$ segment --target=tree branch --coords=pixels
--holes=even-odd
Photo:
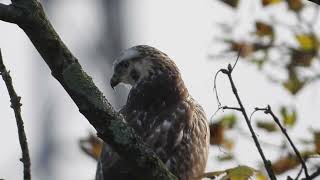
[[[320,5],[320,0],[307,0],[314,3]]]
[[[232,90],[237,100],[240,107],[240,109],[243,115],[248,126],[255,144],[262,159],[265,167],[271,180],[276,180],[276,177],[272,169],[270,160],[267,160],[264,154],[257,137],[254,131],[247,114],[245,109],[240,98],[237,90],[232,77],[232,73],[239,58],[239,54],[237,60],[233,66],[232,66],[229,64],[227,69],[221,69],[220,71],[225,74],[227,75],[231,85]],[[237,107],[236,110],[238,110]],[[236,108],[231,108],[234,109]]]
[[[5,5],[0,3],[0,19],[4,21],[12,23],[16,23],[19,18],[22,14],[22,12],[18,10],[18,9],[13,6],[15,5]]]
[[[142,140],[139,136],[137,136],[133,129],[127,126],[122,115],[116,112],[108,101],[94,84],[90,76],[83,70],[76,57],[73,56],[56,32],[47,18],[40,3],[35,0],[14,0],[10,6],[15,8],[11,11],[4,7],[0,8],[0,19],[4,21],[13,22],[17,24],[27,35],[42,57],[50,68],[53,76],[58,80],[76,104],[81,112],[93,126],[97,131],[99,137],[105,142],[111,145],[116,152],[126,159],[133,169],[135,174],[139,179],[153,179],[157,180],[170,179],[177,179],[167,169],[158,157]]]
[[[235,107],[223,106],[222,109],[227,110],[234,110],[242,112],[242,109],[237,107]]]
[[[275,117],[275,115],[271,109],[270,105],[268,105],[266,109],[263,111],[267,114],[270,114],[285,136],[289,142],[294,151],[298,158],[304,170],[306,178],[310,177],[309,176],[307,167],[300,153],[291,139],[286,130],[281,124],[280,121],[276,115]],[[261,110],[263,109],[258,109]]]
[[[320,168],[319,168],[307,178],[301,179],[304,180],[312,180],[319,176],[320,176]]]
[[[22,119],[21,112],[21,105],[20,101],[21,97],[18,96],[15,91],[13,86],[12,79],[3,62],[1,51],[1,48],[0,51],[0,73],[6,85],[11,101],[11,108],[13,108],[16,120],[20,145],[22,152],[22,157],[20,160],[22,161],[24,168],[24,180],[31,180],[31,168],[30,170],[31,163],[29,153],[27,140],[26,135],[24,129],[24,123]]]

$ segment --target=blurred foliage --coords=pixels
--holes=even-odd
[[[297,95],[306,85],[319,79],[320,74],[316,67],[320,65],[319,46],[319,35],[316,31],[316,28],[320,7],[302,0],[258,0],[251,3],[258,3],[261,7],[261,11],[270,11],[268,21],[256,17],[253,26],[252,30],[248,31],[249,39],[243,39],[234,35],[241,27],[238,28],[238,23],[222,23],[218,25],[222,29],[223,35],[218,41],[227,47],[221,54],[230,52],[237,53],[240,51],[240,56],[248,63],[257,66],[260,71],[267,72],[269,66],[272,69],[278,69],[286,74],[286,78],[278,77],[273,73],[267,73],[270,80],[283,87],[287,92],[293,96]],[[236,160],[233,151],[236,144],[234,140],[226,136],[229,130],[237,130],[238,118],[235,114],[227,114],[210,123],[210,145],[222,147],[230,152],[217,157],[220,162]],[[246,180],[254,177],[258,180],[264,180],[268,179],[264,173],[247,166],[239,166],[221,171],[217,171],[206,173],[202,177],[214,178],[222,176],[221,179],[228,180]],[[278,148],[279,152],[286,155],[277,158],[272,163],[272,167],[276,174],[282,174],[299,166],[300,162],[295,154],[290,153],[292,148],[285,144]],[[101,140],[90,133],[87,138],[80,140],[80,147],[86,154],[95,159],[99,157],[102,146]],[[305,140],[303,144],[304,146],[300,152],[303,158],[307,160],[311,157],[319,157],[320,151],[320,131],[313,131],[313,140]],[[285,128],[291,128],[295,126],[298,118],[296,109],[285,106],[280,106],[278,116]],[[275,122],[271,118],[254,121],[257,128],[265,131],[268,133],[278,134],[280,137],[284,138]],[[271,7],[281,6],[287,6],[286,12],[295,20],[294,24],[287,24],[281,21],[281,14],[278,9]],[[240,5],[243,0],[217,0],[233,11],[240,11]],[[307,19],[304,15],[307,10],[313,10],[312,18]],[[300,72],[303,70],[313,70],[308,76]],[[307,148],[310,144],[315,148],[311,150]],[[282,12],[284,8],[280,8]]]
[[[283,174],[283,173],[293,169],[299,166],[300,164],[300,162],[296,155],[290,154],[286,155],[288,156],[281,157],[273,162],[272,167],[276,175],[277,174]],[[302,151],[300,152],[302,157],[306,160],[311,157],[318,154],[314,151],[309,151],[305,150],[307,151]]]
[[[270,120],[268,120],[272,122],[267,122],[260,120],[255,121],[256,123],[256,125],[258,128],[266,130],[268,132],[274,132],[278,131],[278,129],[276,123],[275,123]]]
[[[283,106],[280,109],[280,111],[282,119],[284,125],[288,127],[291,127],[295,125],[297,119],[297,115],[296,110],[293,110],[290,112],[287,107]]]
[[[222,44],[227,45],[227,49],[221,53],[233,52],[237,52],[241,49],[240,56],[248,62],[258,66],[262,70],[266,71],[267,67],[273,66],[276,69],[280,69],[287,74],[286,77],[278,77],[274,74],[270,73],[268,77],[273,81],[281,85],[290,93],[294,95],[301,91],[308,83],[319,79],[319,74],[320,70],[314,70],[310,75],[306,76],[301,71],[311,69],[320,64],[319,51],[319,34],[316,32],[319,12],[319,6],[300,0],[260,0],[261,7],[260,11],[270,11],[268,20],[263,19],[258,17],[254,18],[254,26],[252,30],[248,32],[249,38],[244,40],[242,37],[235,37],[234,34],[244,28],[237,23],[232,22],[228,23],[221,23],[220,27],[225,35],[221,38]],[[283,5],[287,6],[287,14],[292,16],[294,20],[294,24],[287,24],[283,22],[283,15],[276,9],[271,7],[279,6],[283,9]],[[233,7],[233,11],[240,11],[240,7],[241,1],[220,1]],[[285,35],[287,40],[282,37]],[[260,1],[255,1],[254,4]],[[309,14],[312,10],[312,15]]]
[[[273,161],[272,167],[274,172],[278,175],[283,173],[289,170],[296,168],[300,163],[298,159],[295,156],[291,155],[286,156],[288,157],[284,157],[279,159],[274,162]]]
[[[210,130],[210,144],[212,145],[216,145],[221,146],[228,150],[232,150],[234,147],[234,141],[231,139],[226,138],[225,135],[226,130],[232,129],[235,125],[237,121],[237,117],[233,114],[230,114],[226,115],[217,120],[217,122],[213,122],[209,124]],[[231,157],[233,156],[230,156],[222,158],[218,159],[223,161],[227,160],[231,160],[232,159]]]
[[[318,132],[314,132],[314,138],[315,150],[319,155],[320,153],[320,131]]]
[[[228,53],[240,53],[241,60],[255,66],[273,82],[277,85],[282,87],[293,97],[299,93],[309,84],[316,81],[320,78],[320,58],[319,54],[320,48],[319,41],[320,35],[317,30],[319,28],[320,6],[301,0],[260,0],[256,1],[245,1],[251,3],[249,11],[258,12],[264,16],[252,14],[250,18],[243,16],[235,16],[228,21],[217,24],[221,31],[215,43],[221,45],[225,48],[216,54],[209,56],[216,57],[223,57]],[[271,116],[266,119],[260,119],[252,120],[258,130],[262,130],[266,133],[281,137],[283,140],[283,145],[274,145],[282,156],[272,161],[272,167],[276,174],[279,175],[296,168],[301,164],[284,137],[277,124],[273,120]],[[233,129],[242,133],[236,128],[238,120],[232,113],[218,119],[213,123],[210,124],[210,129],[211,137],[210,142],[212,145],[221,146],[230,151],[230,152],[218,157],[219,162],[237,160],[232,150],[236,144],[231,138],[233,137],[226,138],[228,131]],[[306,161],[312,157],[320,158],[320,131],[313,131],[313,140],[308,139],[304,141],[299,149],[302,156]],[[284,128],[293,129],[297,123],[298,117],[296,109],[292,106],[280,106],[277,115]],[[226,173],[225,179],[248,179],[255,170],[244,165],[245,168],[228,169],[224,171],[219,171],[207,174],[215,177],[220,175]],[[235,13],[244,12],[243,8],[249,8],[241,5],[244,0],[218,0],[222,4],[226,5],[227,9]],[[235,172],[242,172],[244,176],[233,177],[228,171]],[[256,176],[256,179],[267,179],[264,173],[260,173],[261,177]],[[231,147],[227,148],[228,141],[233,142]],[[262,144],[269,145],[273,144],[268,142]],[[248,21],[252,21],[251,25]],[[273,73],[276,71],[280,73]]]
[[[224,154],[226,155],[219,156],[218,155],[217,160],[221,162],[225,161],[229,161],[234,159],[234,158],[233,154]]]

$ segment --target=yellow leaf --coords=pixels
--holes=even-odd
[[[242,165],[243,166],[238,166],[234,168],[227,169],[222,171],[218,171],[206,173],[195,179],[206,178],[204,177],[213,179],[225,173],[227,174],[220,179],[223,180],[247,180],[251,177],[255,175],[258,180],[267,180],[266,176],[263,173],[248,166]]]
[[[268,180],[267,176],[261,172],[258,172],[256,175],[256,180]]]
[[[311,34],[299,34],[295,36],[296,40],[298,41],[299,45],[302,50],[311,51],[313,51],[317,49],[319,45],[319,43],[316,36],[315,36]]]
[[[282,2],[282,0],[262,0],[262,5],[265,6],[276,4]]]
[[[224,177],[225,179],[236,180],[247,180],[252,176],[253,176],[256,171],[256,170],[250,167],[246,166],[239,166],[234,168],[228,169],[226,171],[227,175]]]
[[[295,110],[292,110],[290,113],[287,108],[283,106],[280,110],[283,121],[283,122],[286,126],[290,126],[292,127],[295,123],[297,119],[297,115]]]
[[[215,177],[220,175],[226,172],[224,171],[213,171],[215,172],[211,172],[205,173],[199,177],[195,178],[195,179],[210,178],[215,178]]]

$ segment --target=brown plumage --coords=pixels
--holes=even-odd
[[[126,121],[158,155],[172,173],[182,180],[190,180],[201,175],[204,172],[208,156],[209,138],[209,130],[206,117],[201,107],[189,94],[180,75],[179,71],[175,64],[167,55],[152,47],[143,45],[133,47],[125,51],[115,63],[113,76],[111,80],[111,87],[115,86],[121,82],[132,86],[126,104],[120,111],[123,115]],[[110,146],[105,145],[98,165],[96,179],[100,180],[113,179],[119,180],[134,179],[130,168],[124,159],[119,156]]]

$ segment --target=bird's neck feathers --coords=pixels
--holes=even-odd
[[[134,109],[139,109],[155,111],[179,102],[188,96],[188,92],[180,75],[178,71],[174,72],[170,71],[171,72],[163,72],[159,71],[159,73],[155,75],[147,77],[143,79],[135,86],[131,90],[128,97],[127,105]]]

